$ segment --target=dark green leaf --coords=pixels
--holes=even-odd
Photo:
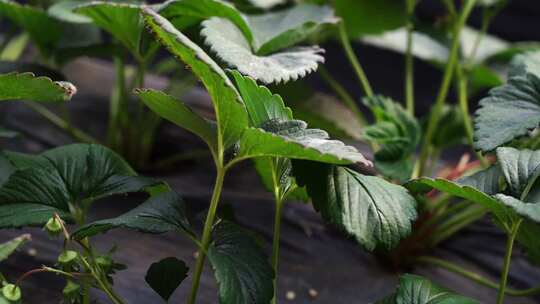
[[[185,204],[179,195],[174,190],[153,196],[137,207],[115,218],[101,220],[87,224],[73,233],[72,237],[76,239],[80,239],[93,236],[97,234],[106,232],[109,230],[117,228],[127,228],[149,233],[164,233],[170,231],[185,231],[192,234],[187,216]]]
[[[510,77],[507,83],[490,91],[489,96],[480,101],[480,109],[477,109],[475,123],[475,148],[485,151],[489,151],[518,137],[526,135],[528,131],[537,127],[540,122],[540,52],[519,55],[513,63],[509,75]]]
[[[200,116],[185,104],[171,96],[163,92],[149,89],[144,89],[136,91],[136,93],[147,106],[158,115],[191,132],[198,136],[206,142],[208,146],[215,150],[217,149],[217,136],[215,127],[211,122]]]
[[[248,117],[239,95],[234,86],[221,68],[198,46],[177,30],[174,27],[171,23],[150,9],[144,9],[143,12],[144,19],[146,24],[158,40],[172,53],[187,64],[195,74],[202,81],[212,98],[216,114],[218,131],[218,139],[223,147],[227,148],[233,145],[240,137],[243,131],[248,124]]]
[[[395,293],[386,299],[378,302],[380,304],[480,304],[477,301],[460,295],[437,285],[427,279],[420,276],[408,274],[405,274],[400,277],[399,285]]]
[[[540,265],[540,241],[538,237],[540,234],[540,224],[534,222],[529,220],[524,220],[521,224],[516,238],[517,242],[523,247],[527,255],[528,259],[536,265]]]
[[[161,296],[164,300],[168,302],[169,298],[186,277],[189,270],[184,261],[178,259],[174,257],[169,257],[152,264],[146,273],[145,280],[152,289]]]
[[[28,241],[32,239],[31,238],[30,234],[24,234],[11,240],[7,242],[0,244],[0,261],[2,261],[6,259],[13,253],[21,246]]]
[[[0,101],[5,100],[26,100],[46,102],[57,102],[69,100],[76,92],[75,86],[68,82],[60,81],[53,81],[49,78],[45,77],[37,77],[32,73],[15,73],[0,74]]]
[[[519,150],[507,147],[496,149],[497,156],[501,170],[505,178],[511,194],[516,198],[527,201],[527,196],[534,184],[540,174],[540,151],[523,150]]]
[[[211,245],[208,251],[208,257],[213,268],[215,276],[219,286],[219,295],[220,303],[225,304],[250,304],[269,303],[273,296],[273,283],[274,273],[268,262],[267,257],[262,249],[253,238],[239,227],[230,222],[222,221],[215,226],[213,232]]]
[[[327,221],[336,225],[355,237],[366,249],[372,250],[378,247],[385,249],[390,249],[396,246],[401,239],[409,235],[411,231],[411,222],[416,219],[416,202],[406,189],[377,177],[363,175],[344,167],[326,165],[304,162],[294,162],[294,173],[300,185],[305,185],[315,207]]]

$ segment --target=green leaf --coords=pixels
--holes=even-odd
[[[516,239],[524,249],[526,253],[529,260],[536,265],[540,265],[540,241],[538,237],[540,234],[540,225],[532,221],[526,219],[521,223]]]
[[[82,207],[95,200],[111,195],[142,191],[149,187],[159,185],[156,180],[137,176],[131,167],[119,156],[107,148],[97,145],[75,144],[50,150],[36,156],[31,156],[12,153],[5,155],[18,170],[12,173],[0,189],[0,227],[20,227],[26,225],[42,225],[56,212],[65,217],[75,207]]]
[[[250,128],[246,129],[239,143],[236,160],[267,156],[309,160],[328,163],[341,164],[348,164],[358,162],[370,167],[372,164],[359,152],[354,147],[346,145],[340,141],[328,139],[328,135],[325,131],[317,129],[307,129],[307,125],[304,121],[294,120],[285,121],[281,120],[270,120],[261,128]]]
[[[462,111],[460,110],[458,106],[450,106],[446,105],[443,109],[435,134],[438,134],[432,138],[432,145],[437,148],[443,150],[458,145],[467,144],[466,131],[464,127],[464,119]]]
[[[249,41],[253,41],[253,36],[251,32],[250,27],[242,14],[232,5],[226,2],[218,0],[171,0],[162,4],[158,11],[159,14],[170,21],[176,26],[183,22],[187,22],[186,26],[213,17],[220,17],[227,18],[237,26]]]
[[[540,63],[540,52],[519,55],[513,63],[509,75],[510,77],[507,83],[490,91],[488,96],[480,101],[480,108],[476,111],[475,128],[475,148],[485,151],[490,151],[518,137],[526,135],[528,131],[538,127],[540,120]]]
[[[287,0],[247,0],[254,6],[263,9],[269,9],[275,6],[286,3]]]
[[[142,89],[135,92],[147,106],[158,115],[175,124],[189,131],[203,139],[213,150],[217,150],[217,139],[216,128],[211,122],[195,113],[194,111],[182,102],[163,92],[150,89]]]
[[[323,50],[317,46],[292,48],[287,50],[269,55],[256,55],[252,50],[249,42],[238,28],[230,20],[215,17],[203,22],[203,28],[200,34],[205,37],[205,41],[217,55],[217,57],[225,62],[231,67],[236,69],[245,75],[250,76],[265,83],[274,83],[285,82],[303,77],[307,74],[316,70],[319,63],[325,61],[321,54]]]
[[[11,240],[7,242],[0,244],[0,262],[4,260],[5,260],[21,246],[28,241],[32,239],[31,238],[30,234],[24,234]]]
[[[495,176],[488,178],[489,174],[493,174],[495,172],[491,171],[484,176],[478,175],[480,178],[472,184],[472,179],[463,179],[463,184],[459,182],[451,181],[441,178],[434,179],[425,177],[413,180],[405,184],[405,187],[414,193],[424,193],[434,189],[465,199],[478,204],[486,208],[492,212],[497,220],[502,223],[508,223],[512,221],[513,215],[495,198],[483,192],[484,189],[493,189],[493,184],[496,180]]]
[[[527,200],[527,196],[534,184],[540,174],[540,151],[522,150],[518,150],[514,148],[504,147],[496,149],[497,156],[502,173],[503,173],[512,196],[523,200]]]
[[[28,32],[32,39],[40,48],[42,52],[53,47],[58,42],[62,35],[62,28],[60,22],[49,16],[46,12],[34,7],[27,5],[22,5],[16,2],[8,0],[0,0],[0,15],[8,19],[21,28]]]
[[[38,77],[31,73],[22,73],[12,72],[14,73],[0,74],[0,101],[5,100],[26,100],[46,102],[59,102],[69,100],[77,91],[75,86],[69,82],[59,81],[53,81],[47,77]]]
[[[84,24],[91,23],[92,19],[86,16],[73,12],[74,9],[82,4],[83,2],[79,0],[63,0],[58,2],[57,2],[52,5],[47,9],[47,13],[51,16],[56,18],[56,19],[71,23],[79,23]]]
[[[248,124],[248,117],[239,95],[234,86],[221,68],[198,46],[177,30],[174,27],[171,23],[150,9],[143,9],[144,21],[154,35],[170,52],[189,65],[194,74],[202,81],[212,98],[216,114],[218,133],[218,142],[225,148],[232,146],[240,137],[243,131]]]
[[[506,206],[510,207],[513,210],[519,215],[523,217],[533,221],[540,224],[540,203],[536,202],[525,202],[514,197],[503,194],[496,194],[495,197],[499,201]]]
[[[222,221],[214,227],[212,235],[212,242],[208,251],[208,258],[214,270],[214,274],[219,286],[219,300],[221,304],[246,303],[269,303],[273,296],[273,285],[274,273],[263,250],[258,245],[254,238],[245,232],[239,227],[230,222]]]
[[[405,274],[400,277],[398,289],[394,294],[384,300],[376,302],[380,304],[480,304],[477,301],[463,296],[448,290],[420,276],[409,274]]]
[[[143,26],[140,16],[141,6],[136,4],[94,1],[78,6],[74,12],[91,18],[94,24],[113,36],[121,42],[126,48],[132,52],[135,57],[140,58],[141,51],[139,47],[141,41]]]
[[[282,199],[289,200],[296,200],[304,202],[309,202],[309,197],[306,191],[305,187],[298,186],[295,179],[292,175],[292,163],[289,159],[266,157],[260,157],[253,160],[256,170],[263,184],[268,191],[272,193],[274,190],[274,179],[273,174],[276,174],[278,186],[280,187],[281,193],[285,193],[287,195]]]
[[[364,98],[364,102],[372,111],[375,118],[375,124],[368,127],[364,128],[363,137],[369,141],[381,145],[381,147],[375,154],[375,167],[386,176],[400,180],[406,180],[410,177],[413,167],[411,157],[420,141],[421,130],[418,121],[404,109],[401,105],[389,98],[381,96],[375,96],[370,98]]]
[[[371,1],[373,0],[336,0],[334,6],[336,10],[336,14],[344,20],[347,30],[352,37],[356,37],[367,34],[373,34],[395,29],[405,25],[407,18],[405,5],[405,1],[385,0]]]
[[[489,195],[493,195],[501,191],[503,188],[501,181],[502,177],[503,177],[501,169],[498,165],[493,165],[493,166],[475,173],[471,175],[460,178],[457,182],[462,185],[465,186],[465,185],[476,189],[484,193]]]
[[[163,233],[171,231],[184,231],[192,235],[189,221],[187,217],[186,206],[180,195],[173,191],[170,191],[153,196],[137,207],[115,218],[100,220],[90,223],[80,228],[72,234],[73,239],[80,239],[93,236],[97,234],[106,232],[112,229],[121,228],[127,228],[149,233]]]
[[[315,207],[327,221],[339,227],[351,235],[368,250],[372,250],[376,248],[382,248],[388,250],[396,246],[401,239],[409,235],[411,231],[411,222],[415,220],[417,216],[415,199],[403,187],[390,183],[378,177],[362,175],[345,167],[324,165],[315,163],[301,162],[293,163],[294,173],[300,185],[305,185]]]
[[[145,279],[149,286],[161,296],[164,300],[168,302],[169,298],[186,277],[189,269],[186,265],[185,262],[174,257],[169,257],[152,264],[148,270]]]

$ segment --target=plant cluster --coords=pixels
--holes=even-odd
[[[534,51],[535,45],[508,45],[486,34],[491,21],[505,5],[504,1],[487,0],[440,1],[448,11],[443,24],[424,32],[413,14],[418,1],[312,1],[256,0],[227,2],[218,0],[171,0],[154,6],[141,3],[63,1],[27,6],[8,0],[0,0],[0,15],[23,31],[5,34],[0,52],[1,60],[12,60],[8,71],[0,75],[0,100],[22,100],[70,133],[79,143],[55,148],[36,155],[2,150],[0,157],[0,228],[42,226],[52,236],[64,240],[57,264],[30,270],[15,280],[1,277],[0,303],[20,303],[24,297],[23,281],[36,272],[48,272],[65,277],[64,303],[90,303],[90,289],[99,289],[115,304],[126,303],[113,289],[113,275],[126,267],[113,260],[114,247],[107,253],[93,248],[92,236],[122,227],[155,234],[176,231],[192,240],[199,252],[191,271],[186,263],[172,256],[150,265],[145,280],[166,302],[186,277],[191,277],[191,289],[187,303],[196,303],[202,271],[208,259],[219,286],[219,303],[276,303],[282,207],[289,201],[310,201],[323,219],[350,235],[367,250],[376,251],[400,266],[410,263],[427,263],[443,267],[498,291],[497,303],[503,303],[505,295],[522,296],[540,292],[538,287],[522,290],[506,288],[514,241],[524,248],[533,263],[540,263],[538,240],[540,218],[538,177],[540,173],[540,136],[536,130],[540,122],[540,51]],[[151,141],[162,118],[194,134],[206,144],[215,165],[215,182],[202,233],[193,228],[194,221],[180,195],[164,181],[138,175],[131,166],[143,167],[150,156]],[[40,103],[68,101],[77,91],[73,84],[36,75],[36,66],[16,62],[29,40],[38,48],[41,68],[50,71],[79,56],[113,57],[118,78],[110,103],[110,121],[106,147]],[[253,234],[238,224],[217,214],[224,181],[231,167],[249,159],[275,200],[273,252],[269,258]],[[444,260],[421,255],[487,213],[508,236],[501,278],[498,284]],[[360,36],[367,43],[405,53],[405,105],[375,93],[351,45],[351,37]],[[179,99],[180,92],[171,87],[164,91],[144,88],[145,71],[173,70],[184,65],[203,84],[212,100],[214,117],[202,116]],[[379,303],[478,303],[439,286],[420,276],[403,274],[397,290]],[[349,92],[323,68],[324,50],[315,44],[330,39],[339,40],[363,91],[363,103],[373,118],[368,120]],[[413,56],[431,61],[444,72],[439,92],[425,121],[415,115]],[[86,217],[94,202],[117,194],[142,193],[147,197],[140,205],[118,217],[89,222]],[[344,104],[319,94],[297,98],[299,79],[317,69]],[[440,152],[463,143],[470,145],[478,160],[437,172]],[[473,118],[468,112],[469,97],[493,86]],[[0,262],[30,237],[25,235],[0,245]],[[465,25],[475,7],[483,12],[482,30],[476,32]],[[370,144],[374,157],[368,157],[344,142],[355,138]],[[389,20],[364,20],[356,15],[384,11]],[[509,62],[506,82],[496,72],[492,64]],[[453,82],[459,106],[446,105]],[[169,52],[178,63],[158,57],[161,48]],[[13,132],[2,130],[1,136],[10,137]],[[101,32],[108,33],[108,40],[102,40]]]

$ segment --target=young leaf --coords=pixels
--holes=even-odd
[[[42,51],[52,48],[62,36],[61,23],[47,15],[47,13],[37,8],[26,5],[22,5],[14,1],[6,0],[0,0],[0,15],[8,19],[29,33],[33,41],[35,41]]]
[[[477,109],[475,123],[475,148],[485,151],[490,151],[501,145],[521,136],[526,135],[528,131],[537,127],[540,122],[540,62],[540,52],[521,54],[513,61],[507,84],[496,88],[490,91],[489,96],[480,101],[480,109]]]
[[[45,77],[38,77],[31,73],[22,73],[12,72],[14,73],[0,74],[0,101],[5,100],[27,100],[45,102],[59,102],[69,100],[77,91],[75,86],[68,82],[60,81],[53,81],[49,78]]]
[[[133,53],[135,57],[140,58],[140,51],[139,47],[141,39],[143,26],[140,16],[141,6],[135,4],[94,1],[78,6],[74,11],[77,13],[91,18],[94,24],[110,34],[117,39],[129,50]]]
[[[232,146],[240,137],[244,129],[248,124],[248,118],[240,97],[234,86],[221,68],[198,46],[181,33],[168,21],[150,9],[143,9],[144,21],[156,38],[172,53],[188,65],[198,78],[200,78],[212,98],[216,115],[218,131],[218,142],[225,148]]]
[[[263,250],[258,245],[252,236],[248,235],[241,228],[230,222],[223,221],[215,225],[212,236],[212,242],[208,251],[208,258],[213,267],[215,276],[219,286],[219,300],[221,304],[240,303],[269,303],[273,296],[273,283],[274,273]]]
[[[304,162],[293,162],[294,173],[300,185],[305,185],[315,207],[328,222],[336,225],[351,235],[368,250],[372,250],[376,248],[390,249],[396,246],[400,240],[411,233],[411,222],[416,219],[416,202],[405,188],[388,182],[383,179],[372,176],[366,176],[344,167]]]
[[[156,180],[137,176],[127,163],[116,154],[107,148],[96,145],[74,144],[50,150],[36,156],[28,156],[15,153],[7,156],[17,170],[9,176],[8,180],[0,187],[0,227],[20,227],[26,225],[42,225],[56,212],[63,216],[68,215],[74,206],[76,207],[106,196],[125,193],[142,191],[149,187],[160,184]]]
[[[325,61],[321,54],[323,50],[317,46],[307,47],[297,47],[281,52],[265,56],[261,56],[254,54],[248,41],[237,27],[230,20],[215,17],[203,22],[203,29],[200,34],[205,37],[205,41],[221,60],[225,61],[228,65],[240,71],[242,74],[250,76],[265,83],[273,83],[286,82],[290,80],[295,80],[306,75],[308,73],[315,71],[319,63]]]
[[[307,125],[304,121],[294,120],[285,121],[277,119],[266,122],[261,128],[249,128],[245,130],[240,140],[236,160],[267,156],[309,160],[337,164],[348,164],[358,162],[370,167],[372,164],[359,152],[354,147],[346,145],[340,141],[328,139],[328,135],[325,131],[317,129],[307,129]]]
[[[175,124],[189,131],[198,136],[208,144],[213,150],[217,149],[217,137],[215,125],[211,122],[200,116],[185,104],[171,96],[160,91],[148,89],[142,89],[135,92],[147,106],[158,115]]]
[[[28,241],[32,239],[31,238],[30,234],[24,234],[11,240],[7,242],[0,244],[0,262],[6,259],[13,253],[21,246]]]
[[[380,304],[459,304],[480,304],[477,301],[460,295],[448,290],[433,283],[427,279],[420,276],[409,274],[405,274],[400,277],[398,289],[394,294],[383,300],[378,302]]]
[[[137,207],[115,218],[100,220],[90,223],[80,228],[71,235],[75,239],[82,239],[86,237],[90,237],[100,233],[104,233],[112,229],[121,228],[127,228],[149,233],[164,233],[170,231],[183,231],[192,234],[187,215],[185,204],[178,193],[171,191],[153,196]]]
[[[187,276],[189,268],[186,266],[185,262],[174,257],[169,257],[152,264],[149,268],[145,277],[145,280],[151,288],[163,298],[167,302],[172,294]]]

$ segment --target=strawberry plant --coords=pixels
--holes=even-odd
[[[113,275],[126,267],[113,260],[114,247],[108,252],[97,251],[91,238],[112,229],[125,228],[155,234],[177,231],[192,240],[198,251],[194,266],[172,256],[151,264],[144,279],[166,302],[188,276],[192,280],[187,302],[196,304],[205,263],[210,263],[218,288],[219,303],[277,303],[278,295],[280,239],[283,208],[289,201],[309,201],[324,220],[398,268],[424,263],[441,267],[498,291],[497,303],[504,303],[505,295],[524,296],[540,293],[538,286],[519,291],[506,286],[515,242],[524,249],[533,264],[539,263],[538,240],[540,217],[538,206],[540,95],[540,53],[535,45],[508,44],[486,34],[492,20],[504,7],[506,1],[441,1],[447,15],[442,25],[423,30],[415,16],[417,0],[395,1],[334,0],[306,1],[256,0],[227,2],[218,0],[174,0],[152,5],[140,3],[64,1],[30,7],[7,0],[0,0],[0,14],[24,32],[5,39],[0,57],[16,61],[29,40],[38,48],[42,69],[56,68],[79,56],[112,57],[116,68],[116,83],[110,101],[108,143],[112,151],[38,103],[68,101],[77,90],[69,83],[18,71],[37,67],[10,62],[17,72],[0,73],[0,100],[23,100],[84,143],[71,144],[33,155],[3,150],[0,156],[0,228],[43,227],[49,234],[64,241],[56,264],[29,270],[15,279],[0,277],[3,284],[0,303],[20,303],[24,296],[24,280],[36,273],[52,273],[66,278],[63,296],[66,303],[90,303],[91,289],[101,290],[113,304],[126,303],[113,288]],[[215,182],[201,232],[193,227],[194,219],[180,195],[164,181],[138,175],[115,150],[123,153],[131,164],[141,167],[148,160],[152,139],[162,119],[192,133],[205,143],[215,165]],[[218,212],[225,180],[233,167],[250,160],[275,203],[272,252],[268,257],[255,235]],[[508,238],[499,282],[492,281],[448,261],[426,255],[435,246],[488,213]],[[404,104],[377,93],[350,42],[356,38],[376,46],[404,53]],[[174,68],[184,65],[201,82],[211,99],[214,116],[206,116],[190,108],[171,87],[163,91],[145,87],[145,76],[159,61]],[[396,291],[377,303],[478,303],[417,275],[403,274]],[[369,111],[369,120],[349,92],[324,67],[324,50],[315,43],[338,39],[363,92],[362,106]],[[443,71],[442,84],[427,117],[416,115],[413,56],[430,61]],[[88,213],[97,200],[128,193],[139,193],[146,197],[141,204],[120,216],[88,222]],[[440,153],[465,143],[478,160],[439,170]],[[317,71],[343,103],[302,89],[302,77]],[[4,259],[29,237],[24,236],[0,245],[0,260]],[[474,117],[469,114],[469,98],[490,87]],[[480,32],[465,26],[474,8],[483,12]],[[508,65],[508,80],[503,81],[491,64],[496,60]],[[360,140],[372,149],[370,157],[345,141]],[[446,105],[453,83],[459,106]],[[111,43],[100,40],[99,29],[109,34]],[[312,95],[298,102],[295,93]],[[383,11],[381,20],[368,15]],[[65,32],[66,25],[78,30]],[[356,10],[368,17],[359,19]]]

